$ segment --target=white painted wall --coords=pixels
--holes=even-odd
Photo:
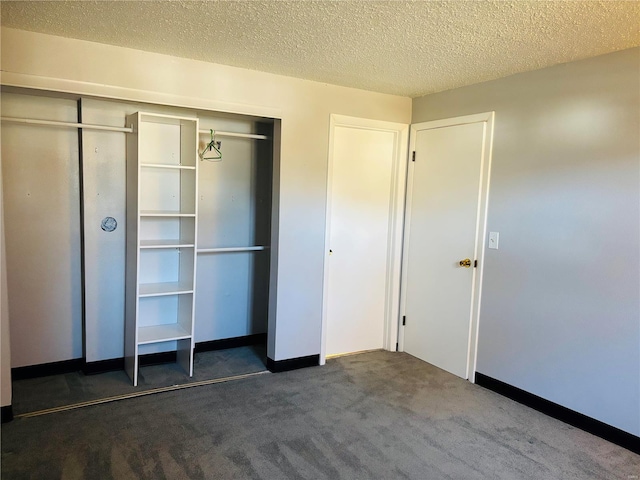
[[[640,434],[640,184],[640,49],[637,48],[414,99],[413,123],[495,110],[495,131],[487,230],[500,232],[499,250],[486,250],[479,334],[477,371],[505,382],[636,435]]]
[[[269,345],[269,357],[276,360],[319,354],[320,343],[327,161],[330,113],[405,123],[410,123],[411,99],[335,86],[248,70],[29,32],[2,28],[2,84],[76,93],[280,118],[282,122],[281,139],[281,161],[279,167],[279,236],[277,294],[277,325],[275,341]]]

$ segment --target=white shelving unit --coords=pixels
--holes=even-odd
[[[198,119],[137,112],[127,117],[127,125],[133,127],[133,133],[127,134],[127,241],[126,284],[125,369],[136,387],[138,382],[139,356],[145,353],[176,350],[178,362],[191,377],[193,373],[195,283],[196,276],[198,129]]]

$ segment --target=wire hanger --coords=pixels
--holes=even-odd
[[[220,150],[221,146],[221,142],[215,140],[215,131],[210,129],[211,140],[207,145],[202,152],[199,152],[199,156],[201,160],[214,161],[222,161],[222,154]],[[210,156],[205,156],[209,152],[213,152],[208,154]]]

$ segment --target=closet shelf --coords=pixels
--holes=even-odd
[[[160,296],[175,295],[192,294],[194,290],[192,282],[168,282],[166,283],[158,283],[140,284],[138,292],[139,297],[149,297]]]
[[[169,240],[140,240],[140,249],[152,249],[175,248],[193,248],[195,245],[193,241],[185,241],[178,239],[173,239]]]
[[[247,133],[228,132],[220,131],[216,131],[214,132],[216,136],[235,137],[252,139],[263,140],[268,140],[271,138],[266,135]],[[201,134],[210,134],[210,130],[199,130],[198,133]]]
[[[140,166],[144,168],[156,168],[167,169],[190,170],[194,170],[197,168],[194,166],[177,165],[169,164],[163,164],[145,163],[141,163]]]
[[[261,251],[266,249],[268,247],[262,246],[248,246],[246,247],[231,247],[209,248],[197,249],[196,253],[200,254],[217,253],[244,252],[257,251]]]
[[[170,324],[139,327],[138,330],[138,345],[163,342],[175,340],[190,339],[191,335],[189,331],[184,328],[179,324]]]

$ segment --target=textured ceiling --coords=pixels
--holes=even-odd
[[[2,26],[121,46],[382,92],[414,97],[640,45],[640,2],[636,1],[372,1],[172,1],[162,2],[94,1],[15,2],[3,0],[0,4]]]

